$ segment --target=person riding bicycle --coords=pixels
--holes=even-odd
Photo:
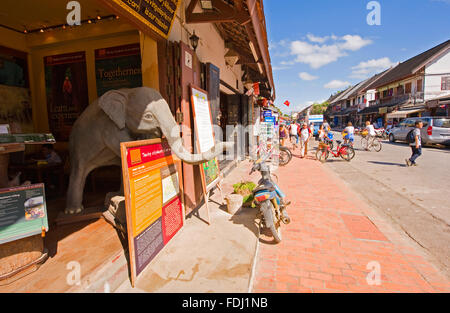
[[[366,121],[366,125],[365,129],[368,133],[366,138],[368,143],[369,142],[372,141],[372,143],[375,137],[376,139],[376,134],[374,126],[373,125],[372,126],[370,121]],[[365,149],[368,150],[368,148]]]
[[[347,126],[344,130],[343,133],[344,143],[346,144],[349,142],[353,143],[354,141],[354,134],[355,130],[351,122],[348,122]]]

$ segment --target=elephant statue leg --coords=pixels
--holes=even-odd
[[[83,207],[82,202],[84,189],[86,178],[89,173],[84,166],[73,166],[71,170],[70,179],[67,195],[67,200],[65,212],[67,214],[76,214],[82,212],[84,208]]]

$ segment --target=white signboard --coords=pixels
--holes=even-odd
[[[207,94],[204,93],[195,88],[191,88],[193,104],[194,108],[194,115],[195,121],[197,128],[197,133],[199,138],[200,153],[206,152],[214,147],[213,126],[211,120],[211,116]]]

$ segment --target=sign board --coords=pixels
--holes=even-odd
[[[36,184],[28,186],[0,189],[0,245],[5,243],[40,234],[44,231],[47,232],[49,228],[48,223],[47,210],[45,200],[45,195],[44,184]]]
[[[379,114],[386,114],[388,110],[388,108],[386,107],[381,107],[383,108],[379,108]]]
[[[128,241],[129,245],[131,270],[131,282],[134,288],[136,278],[184,225],[184,215],[182,203],[182,183],[181,161],[172,155],[171,149],[168,143],[159,139],[121,143],[122,167],[126,207]]]
[[[134,17],[154,31],[165,39],[167,39],[170,33],[180,1],[181,0],[112,0],[110,1],[124,9]]]
[[[212,117],[207,92],[195,87],[191,86],[191,99],[193,111],[194,121],[197,136],[198,148],[199,152],[202,153],[209,151],[215,144],[214,133],[212,121]],[[220,171],[217,158],[201,165],[201,173],[204,184],[204,192],[207,193],[219,182],[220,175]]]
[[[308,118],[310,123],[313,122],[323,122],[323,115],[309,115],[309,117]]]
[[[141,62],[140,43],[126,45],[95,50],[95,60],[96,76],[97,94],[99,98],[108,91],[112,90],[116,90],[124,88],[131,88],[142,87],[142,75]]]
[[[270,117],[265,117],[264,120],[265,122],[275,124],[276,122],[276,117],[272,116]]]

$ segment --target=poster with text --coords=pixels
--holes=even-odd
[[[78,117],[89,104],[85,52],[76,52],[73,53],[44,57],[46,94],[50,131],[55,137],[57,141],[68,141],[72,127]]]
[[[49,228],[45,198],[44,184],[36,184],[23,187],[17,187],[5,189],[0,189],[0,244],[2,244],[42,233],[43,230],[48,231]]]
[[[115,90],[123,88],[131,88],[142,87],[142,73],[141,64],[140,43],[106,48],[95,50],[95,60],[96,74],[97,94],[99,97],[110,90]]]
[[[181,179],[177,163],[172,156],[171,149],[167,142],[157,139],[121,144],[123,170],[126,200],[127,224],[130,248],[130,259],[134,261],[134,265],[132,273],[132,282],[145,268],[182,227],[184,222],[183,217],[180,183]]]

